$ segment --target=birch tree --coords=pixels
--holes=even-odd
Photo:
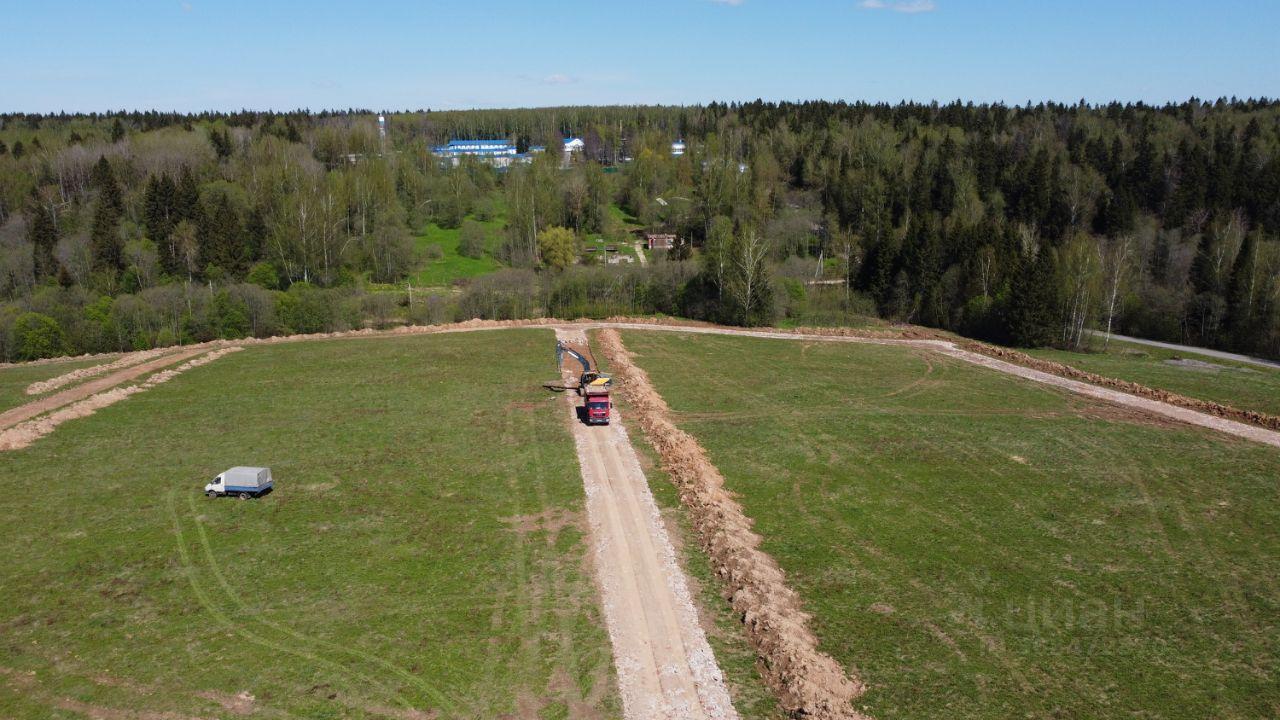
[[[1118,311],[1119,299],[1131,273],[1134,242],[1133,237],[1127,234],[1116,238],[1098,240],[1099,259],[1103,270],[1104,294],[1103,312],[1106,322],[1104,349],[1108,348],[1112,333],[1114,320]]]
[[[767,240],[752,230],[735,240],[730,266],[733,274],[728,290],[738,310],[736,321],[744,325],[763,324],[758,321],[765,319],[772,296],[769,286],[770,278],[767,263],[770,248]]]

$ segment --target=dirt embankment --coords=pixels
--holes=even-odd
[[[173,350],[174,348],[167,347],[129,353],[111,362],[70,371],[50,379],[33,383],[26,388],[25,393],[29,395],[37,395],[47,393],[67,385],[77,383],[105,373],[135,365]]]
[[[1244,410],[1211,401],[1201,400],[1135,383],[1092,373],[1060,363],[1036,358],[1016,350],[974,341],[963,340],[955,343],[960,348],[1063,377],[1106,387],[1167,404],[1174,405],[1223,418],[1257,425],[1268,429],[1280,431],[1280,417],[1260,412]]]
[[[659,453],[664,467],[680,490],[682,503],[687,507],[700,540],[725,587],[725,595],[744,620],[745,629],[760,659],[764,676],[787,712],[820,720],[866,720],[853,706],[851,702],[865,691],[861,681],[849,675],[833,658],[819,651],[798,595],[787,586],[784,573],[774,560],[759,549],[761,539],[751,528],[751,522],[724,486],[724,479],[695,439],[672,424],[668,406],[650,383],[647,374],[633,363],[616,330],[606,328],[598,333],[598,345],[619,381],[619,391],[631,405],[634,416]]]
[[[1041,360],[1015,350],[957,337],[926,328],[907,325],[887,326],[883,328],[824,328],[802,327],[790,329],[760,328],[749,330],[719,326],[710,323],[675,318],[635,317],[618,316],[599,320],[584,318],[569,321],[553,318],[542,318],[523,320],[470,320],[457,323],[422,326],[403,326],[386,330],[364,329],[341,332],[250,338],[233,341],[236,345],[255,345],[328,339],[385,337],[506,328],[578,325],[586,327],[614,324],[645,326],[700,328],[799,336],[845,337],[872,340],[927,340],[952,344],[960,348],[1067,378],[1098,385],[1161,402],[1273,430],[1280,431],[1280,417],[1189,397],[1139,384],[1090,373],[1056,362]],[[80,356],[80,358],[60,358],[22,363],[0,364],[6,366],[58,362],[96,356]],[[229,341],[214,341],[186,348],[224,347]],[[121,358],[116,362],[127,362],[132,353]]]
[[[64,422],[94,414],[98,410],[163,383],[188,370],[211,362],[227,354],[242,349],[236,345],[212,351],[194,358],[174,368],[165,369],[155,373],[139,384],[123,387],[116,387],[87,397],[42,416],[16,424],[0,432],[0,451],[5,451],[24,448],[41,438],[51,433]]]
[[[761,331],[808,336],[843,337],[877,340],[891,340],[896,339],[941,341],[965,350],[1069,379],[1101,386],[1159,402],[1184,408],[1226,419],[1255,425],[1280,432],[1280,416],[1255,411],[1245,410],[1211,401],[1202,400],[1132,382],[1088,372],[1062,363],[1040,359],[1016,350],[969,339],[960,338],[930,329],[913,326],[898,326],[884,329],[824,328],[803,327],[780,330],[769,328]]]
[[[684,574],[623,421],[617,413],[605,427],[588,427],[577,419],[575,398],[567,395],[565,405],[583,480],[590,540],[604,619],[610,640],[625,720],[739,720],[721,671],[700,624]],[[578,349],[589,346],[584,330],[556,328],[556,339]],[[565,383],[570,385],[578,367],[562,367]]]

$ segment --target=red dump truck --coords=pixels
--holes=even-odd
[[[612,406],[610,395],[610,384],[607,378],[600,378],[580,387],[580,393],[584,399],[583,408],[583,419],[588,424],[608,424],[610,420],[610,413]]]
[[[611,376],[592,369],[590,361],[582,354],[561,341],[556,342],[556,362],[558,371],[562,364],[564,355],[568,354],[581,364],[582,370],[576,386],[556,385],[556,389],[574,389],[583,399],[581,419],[591,425],[607,425],[610,420],[610,412],[612,408],[610,393],[612,382]]]

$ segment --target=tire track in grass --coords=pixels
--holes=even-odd
[[[174,501],[174,491],[169,491],[169,510],[174,522],[174,531],[178,538],[178,551],[192,588],[201,604],[220,623],[254,644],[304,659],[333,671],[356,697],[365,686],[380,688],[401,705],[412,710],[413,704],[398,691],[375,676],[356,670],[310,651],[315,649],[277,642],[251,630],[224,613],[196,579],[197,567],[187,549],[187,543]],[[227,581],[212,556],[212,549],[200,519],[195,516],[196,532],[214,577],[229,600],[253,618],[256,623],[284,634],[303,644],[312,643],[386,667],[398,675],[407,673],[386,661],[356,650],[308,637],[290,628],[263,620],[244,603]],[[453,702],[428,685],[415,683],[443,706],[453,709]],[[197,515],[194,496],[188,498],[193,514]],[[365,685],[351,684],[350,676],[357,676]]]
[[[227,615],[209,594],[196,577],[198,569],[190,554],[174,499],[175,491],[171,491],[165,496],[173,525],[180,560],[185,574],[198,601],[205,610],[224,628],[252,643],[268,649],[301,658],[330,671],[355,695],[358,687],[349,681],[352,674],[349,669],[337,663],[315,655],[304,650],[277,642],[253,632]],[[396,697],[404,704],[403,698]]]
[[[551,580],[552,591],[555,598],[571,598],[575,601],[568,608],[559,606],[553,611],[558,616],[559,666],[572,685],[563,689],[564,695],[561,699],[568,708],[572,718],[574,705],[579,703],[593,711],[599,710],[590,706],[591,700],[585,688],[580,685],[574,659],[577,655],[573,632],[577,617],[584,609],[576,602],[583,593],[589,595],[594,591],[589,582],[577,593],[572,585],[578,585],[569,579],[569,573],[555,564],[549,564],[547,569]],[[546,464],[544,460],[545,450],[542,443],[534,442],[535,465],[534,480],[537,499],[542,512],[550,519],[551,503],[547,486]],[[548,529],[547,544],[549,549],[556,551],[555,545],[559,537]],[[548,694],[552,693],[556,676],[554,671],[548,679]],[[528,426],[540,421],[530,415],[525,421]],[[527,436],[536,434],[537,429],[530,427],[523,434]],[[585,539],[579,539],[578,543],[585,545]],[[592,667],[591,672],[596,675],[596,668]],[[600,689],[592,687],[597,694]]]
[[[188,495],[188,501],[203,553],[211,571],[226,597],[259,624],[284,634],[302,643],[308,643],[333,652],[338,652],[357,659],[377,665],[415,686],[424,692],[439,704],[452,710],[455,705],[445,694],[422,679],[383,659],[358,649],[311,637],[292,629],[261,617],[260,613],[250,608],[226,579],[214,554],[204,525],[199,518],[199,513],[194,495]],[[357,675],[372,684],[392,691],[392,695],[404,705],[413,708],[400,693],[375,676],[357,671]]]
[[[851,538],[837,550],[858,565],[882,587],[892,587],[886,577],[908,577],[908,584],[918,597],[923,597],[930,607],[945,608],[955,599],[968,594],[947,579],[933,578],[930,585],[923,583],[914,577],[907,562],[895,554],[886,553],[867,541]],[[1053,686],[1062,689],[1065,678],[1052,675],[1008,648],[995,636],[986,631],[981,623],[963,612],[950,618],[949,628],[959,639],[965,639],[1000,666],[1028,695],[1036,694],[1037,681],[1043,687]],[[965,528],[954,519],[929,510],[916,498],[907,495],[903,500],[909,503],[910,513],[928,517],[958,533],[968,534],[975,542],[984,542],[988,535],[976,530]],[[949,452],[950,445],[934,439],[926,426],[908,418],[902,431],[904,435],[928,446],[932,452],[942,454]],[[993,554],[1015,567],[1023,567],[1019,556],[997,545],[986,544],[986,552]],[[894,478],[897,486],[906,487],[912,484],[901,470],[878,467],[876,473]],[[918,624],[947,645],[946,633],[936,624],[926,621]],[[885,568],[885,572],[877,572],[867,563],[858,561],[853,554],[855,549]],[[1097,687],[1091,680],[1076,677],[1071,682]],[[1077,589],[1069,588],[1077,596],[1084,595]],[[976,475],[977,469],[970,469],[969,476]],[[1008,497],[996,495],[1007,502]]]
[[[516,579],[508,588],[502,590],[491,613],[491,627],[495,632],[506,624],[515,620],[509,611],[512,599],[518,602],[517,607],[525,606],[529,597],[527,567],[524,556],[526,541],[523,533],[513,529],[514,540],[507,545],[515,544],[514,551],[510,553],[509,560],[512,570],[504,577]],[[485,681],[482,687],[486,689],[495,687],[501,640],[493,644],[482,671]],[[506,483],[510,504],[510,518],[518,518],[523,514],[515,472],[506,472]],[[512,429],[513,413],[503,413],[502,418],[501,443],[505,446],[514,440],[515,435]],[[521,652],[528,634],[527,630],[521,633]]]

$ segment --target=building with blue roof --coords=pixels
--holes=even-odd
[[[447,144],[435,146],[431,149],[434,154],[456,166],[462,157],[470,156],[485,160],[499,167],[505,167],[520,155],[515,145],[503,139],[452,139]]]
[[[455,167],[463,157],[475,157],[497,167],[507,167],[513,163],[530,161],[533,155],[545,152],[546,148],[540,145],[529,146],[527,153],[519,153],[515,144],[503,139],[454,139],[443,145],[432,146],[431,150],[433,154]],[[584,143],[581,138],[571,137],[565,139],[563,149],[566,160],[574,153],[583,151]]]

